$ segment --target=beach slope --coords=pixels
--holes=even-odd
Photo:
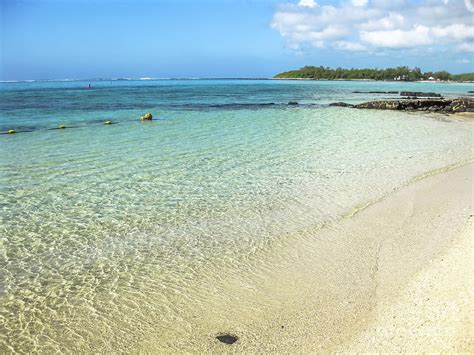
[[[194,352],[262,352],[266,353],[361,352],[469,352],[474,350],[472,341],[473,317],[472,292],[474,288],[472,274],[473,234],[473,162],[467,164],[445,168],[420,176],[381,199],[363,208],[357,209],[342,219],[297,232],[254,267],[251,274],[243,270],[228,271],[220,280],[212,279],[213,292],[212,308],[195,309],[192,334],[185,338],[181,337],[174,345],[176,350]],[[164,339],[155,335],[143,341],[141,350],[154,351],[168,349]],[[240,339],[233,345],[222,344],[212,336],[220,331],[237,335]]]
[[[473,184],[473,164],[465,166],[419,181],[360,214],[361,221],[379,212],[385,225],[373,229],[372,233],[378,231],[382,237],[378,259],[376,278],[375,306],[370,319],[364,326],[355,328],[353,336],[337,350],[353,352],[379,351],[400,352],[470,352],[474,350],[472,335],[474,331],[474,315],[473,238],[472,192]]]

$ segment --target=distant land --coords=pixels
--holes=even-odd
[[[445,81],[468,82],[474,82],[474,73],[452,74],[446,71],[430,72],[422,72],[420,68],[410,68],[405,66],[393,68],[377,69],[349,69],[337,68],[335,69],[321,66],[317,67],[313,66],[306,66],[300,69],[280,73],[274,76],[275,79],[300,79],[323,80],[367,80],[396,81],[419,81],[423,80],[432,81]]]

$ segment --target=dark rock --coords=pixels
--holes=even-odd
[[[455,113],[458,112],[474,112],[474,99],[468,98],[461,98],[457,99],[453,99],[449,106],[451,111]]]
[[[389,100],[373,101],[359,104],[354,106],[355,108],[366,109],[397,110],[420,110],[434,112],[454,113],[459,112],[474,112],[474,99],[468,98],[445,99],[439,98],[434,99],[414,100]]]
[[[373,102],[368,102],[356,105],[355,106],[356,108],[373,109],[374,109],[397,110],[401,108],[403,104],[403,102],[397,101],[371,101]]]
[[[396,91],[355,91],[352,93],[356,93],[373,94],[397,94],[400,92]]]
[[[298,105],[299,103],[295,101],[291,101],[287,103],[289,104],[287,105]]]
[[[401,93],[400,91],[400,96],[415,97],[413,96],[420,97],[441,97],[441,94],[434,93],[430,92],[416,92],[406,91],[402,91]]]
[[[474,91],[468,91],[468,93],[474,93]]]
[[[230,334],[224,334],[216,336],[216,339],[223,343],[227,344],[231,344],[235,343],[238,339],[238,337]]]
[[[354,105],[343,102],[337,102],[335,103],[330,103],[329,106],[344,107],[354,107]]]

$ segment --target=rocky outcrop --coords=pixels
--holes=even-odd
[[[342,107],[354,107],[354,105],[343,102],[337,102],[335,103],[330,103],[329,106]]]
[[[455,113],[458,112],[474,112],[474,99],[468,98],[462,98],[460,99],[456,99],[451,101],[450,108],[451,112]]]
[[[457,98],[455,99],[432,99],[420,100],[380,101],[373,101],[360,104],[354,106],[355,108],[362,109],[398,110],[411,111],[422,111],[448,113],[469,112],[474,112],[474,99],[468,98]]]
[[[413,98],[435,98],[433,97],[441,98],[442,96],[441,94],[430,92],[405,91],[400,91],[402,92],[396,91],[353,91],[353,93],[370,94],[400,94],[400,96],[408,97]]]
[[[353,91],[353,93],[357,93],[372,94],[399,94],[399,91]]]
[[[407,91],[404,91],[400,92],[400,94],[401,96],[414,97],[431,98],[429,97],[441,97],[441,94],[430,92],[415,92]]]

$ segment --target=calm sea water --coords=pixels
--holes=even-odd
[[[237,287],[258,288],[258,282],[249,282],[256,269],[273,268],[261,260],[278,251],[279,244],[290,245],[295,232],[346,216],[354,208],[380,198],[423,173],[472,158],[472,124],[443,118],[387,111],[369,111],[328,107],[329,102],[342,101],[354,103],[393,95],[356,94],[352,91],[403,90],[438,92],[447,95],[466,95],[472,84],[212,80],[104,81],[89,82],[59,82],[0,83],[0,131],[15,129],[21,133],[0,136],[0,275],[1,316],[0,351],[127,351],[140,349],[145,341],[149,350],[181,350],[182,339],[192,339],[200,331],[210,337],[196,341],[213,341],[213,326],[224,321],[233,326],[227,314],[214,312],[227,296],[217,287],[238,269],[243,281]],[[269,306],[259,301],[244,304],[233,298],[232,303],[243,314],[251,314]],[[145,112],[153,113],[155,121],[140,123],[137,118]],[[50,130],[63,124],[71,128]],[[300,105],[288,106],[288,101],[297,101]],[[103,126],[105,119],[117,124]]]

